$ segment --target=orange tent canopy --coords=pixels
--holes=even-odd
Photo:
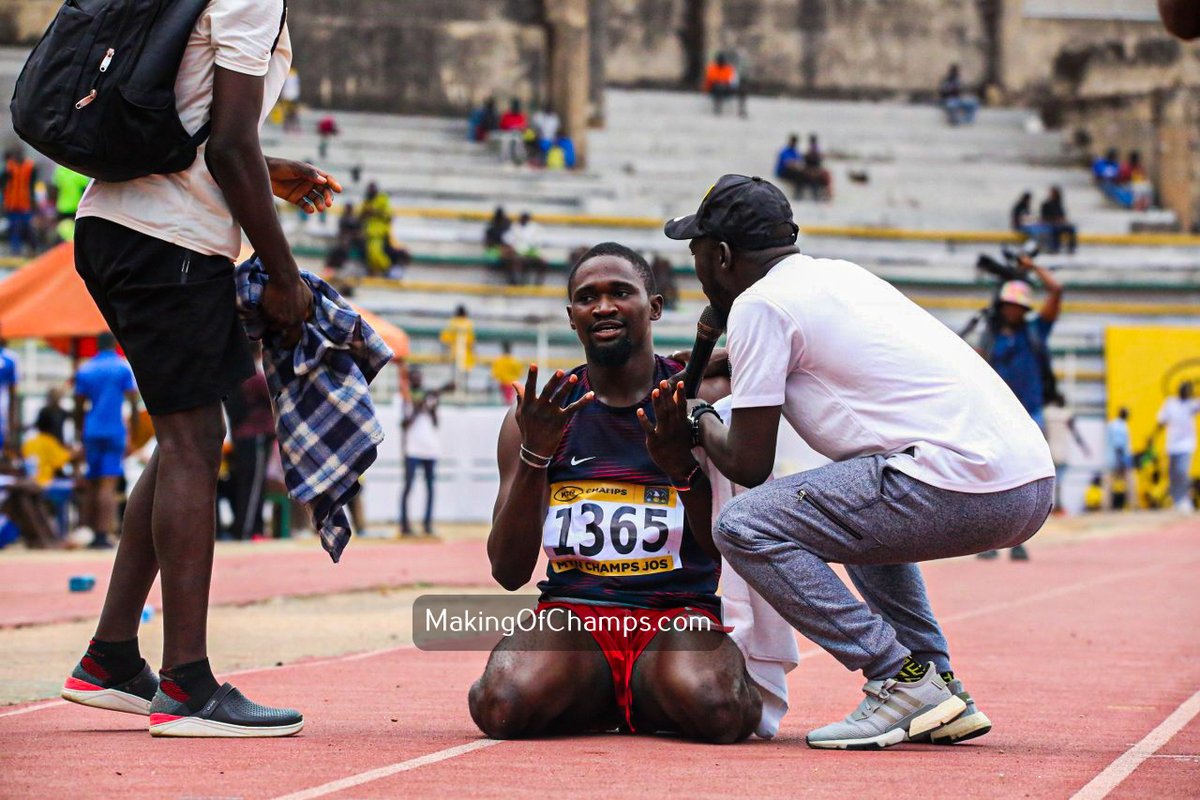
[[[108,326],[74,267],[74,247],[72,243],[62,243],[28,263],[0,283],[0,335],[10,338],[70,339],[92,337],[108,331]],[[401,328],[364,309],[354,307],[393,350],[397,359],[405,358],[409,353],[409,338]]]
[[[63,243],[32,260],[0,283],[0,334],[8,338],[75,338],[92,337],[108,331],[108,327],[74,267],[74,248],[72,243]]]

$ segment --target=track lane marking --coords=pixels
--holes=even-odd
[[[372,770],[275,798],[273,800],[310,800],[415,769],[447,760],[479,750],[504,743],[504,740],[480,739],[478,740]]]
[[[1072,796],[1071,800],[1101,800],[1106,797],[1137,769],[1143,763],[1165,745],[1200,713],[1200,691],[1197,691],[1146,736],[1127,750],[1087,784]]]

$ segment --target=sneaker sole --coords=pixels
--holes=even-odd
[[[178,717],[165,714],[151,714],[150,735],[158,737],[199,738],[272,738],[289,736],[299,732],[304,726],[303,720],[292,724],[279,726],[243,726],[190,716]]]
[[[917,715],[909,722],[907,731],[902,727],[894,728],[872,737],[814,741],[806,739],[808,746],[815,749],[869,750],[886,748],[923,735],[955,719],[966,709],[966,704],[962,699],[955,696],[946,700],[929,710]]]
[[[114,689],[106,689],[72,677],[68,679],[60,693],[64,700],[85,706],[118,712],[146,716],[150,714],[150,701],[140,697]]]
[[[961,717],[931,732],[928,739],[934,744],[949,745],[975,738],[982,736],[989,732],[993,726],[990,720],[983,712],[976,711],[975,713]]]

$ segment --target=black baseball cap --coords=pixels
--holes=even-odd
[[[665,225],[664,232],[669,238],[677,240],[690,240],[707,235],[715,237],[738,249],[747,250],[759,250],[796,244],[799,229],[793,218],[791,205],[784,193],[776,186],[760,177],[729,174],[720,178],[703,199],[696,213],[671,220]]]

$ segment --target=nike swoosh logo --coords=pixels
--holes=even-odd
[[[575,457],[572,457],[571,462],[571,466],[577,466],[584,463],[594,459],[597,457],[591,457],[579,459]]]

